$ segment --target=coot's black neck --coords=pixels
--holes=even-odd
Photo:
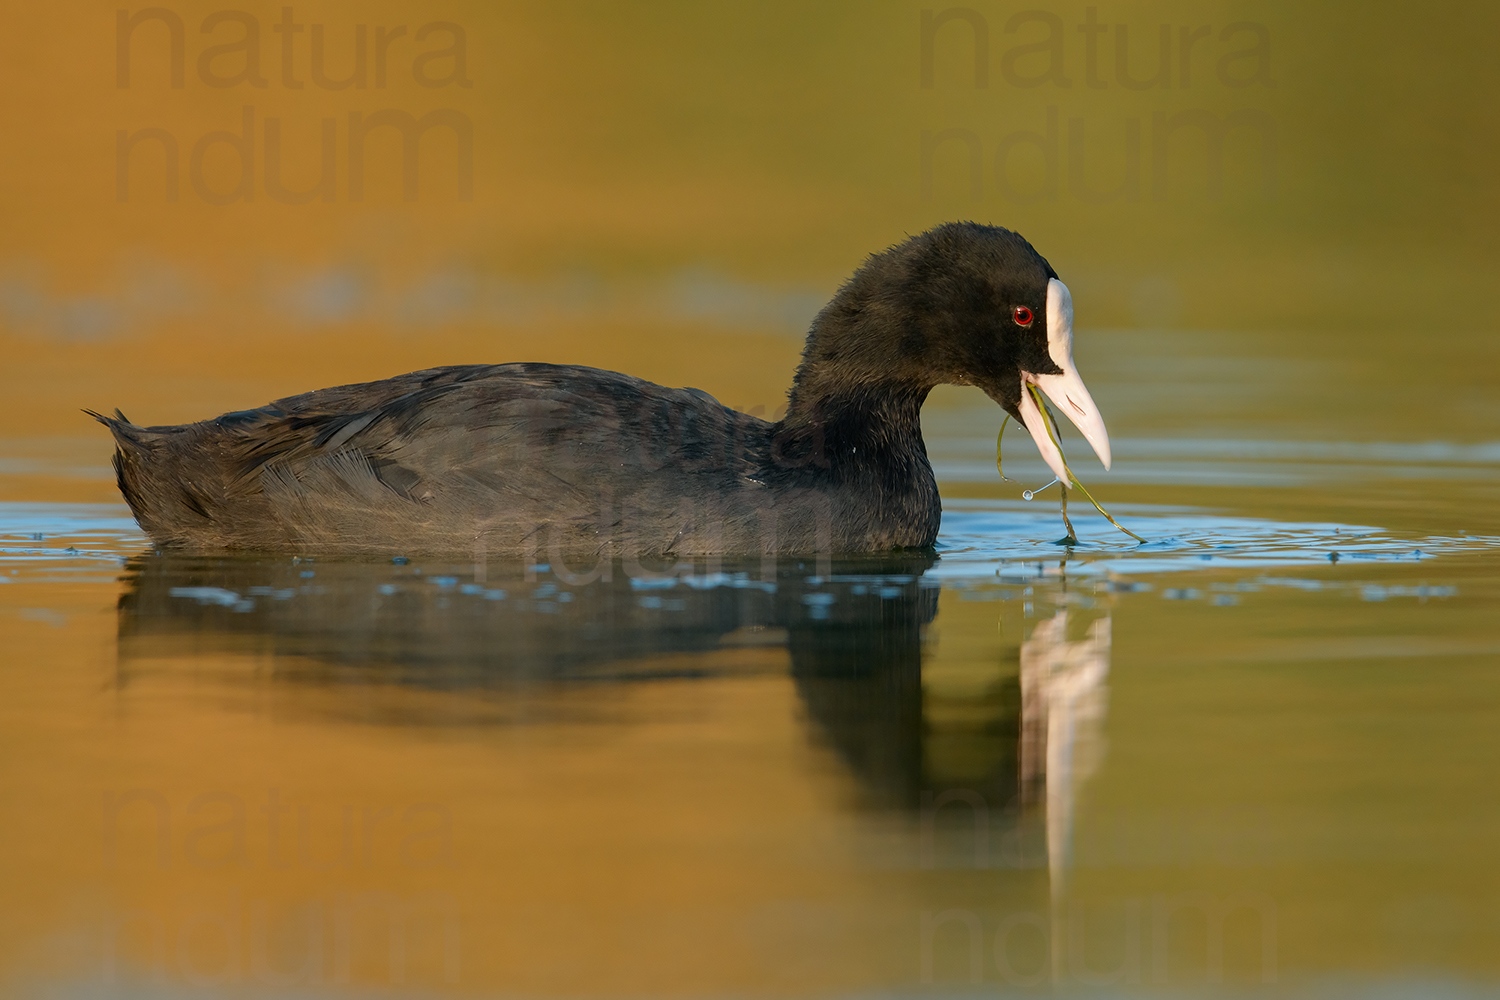
[[[773,429],[773,464],[840,481],[873,478],[902,492],[917,480],[932,478],[921,433],[920,409],[932,386],[902,381],[862,381],[852,384],[812,377],[806,372],[800,372],[790,396],[787,414]]]

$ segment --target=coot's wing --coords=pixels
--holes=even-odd
[[[404,541],[414,549],[478,547],[502,551],[543,551],[560,537],[568,548],[625,540],[640,551],[666,552],[691,520],[696,499],[722,518],[726,501],[754,483],[747,478],[765,447],[768,424],[724,407],[702,391],[670,389],[619,374],[572,366],[522,364],[435,369],[373,384],[321,390],[215,420],[225,484],[221,529],[245,537],[242,543],[385,550]]]

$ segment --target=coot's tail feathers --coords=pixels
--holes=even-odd
[[[85,408],[86,413],[110,429],[116,444],[113,462],[118,486],[137,521],[146,532],[156,538],[161,528],[170,523],[165,507],[181,505],[180,498],[166,496],[159,481],[160,468],[154,476],[150,469],[161,464],[162,456],[156,455],[162,436],[159,429],[144,428],[134,424],[117,408],[113,418]]]
[[[127,445],[142,446],[147,436],[146,429],[135,425],[117,407],[112,418],[90,409],[86,409],[82,411],[110,429],[118,445],[123,446]]]

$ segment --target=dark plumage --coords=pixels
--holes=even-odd
[[[1049,350],[1046,312],[1055,273],[1024,239],[1006,229],[959,222],[944,225],[868,259],[814,320],[782,420],[773,423],[727,408],[700,390],[666,388],[626,375],[584,367],[526,363],[435,368],[376,382],[322,389],[188,425],[147,427],[93,413],[115,434],[118,483],[139,524],[163,547],[392,553],[417,551],[534,554],[589,551],[629,558],[693,553],[864,552],[932,546],[938,532],[941,501],[920,433],[919,408],[938,383],[975,384],[1021,420],[1023,378],[1062,373]],[[1037,321],[1021,326],[1016,307],[1030,309]]]

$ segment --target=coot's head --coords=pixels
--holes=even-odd
[[[1072,303],[1070,293],[1051,266],[1024,238],[1006,229],[972,223],[947,223],[869,258],[818,317],[797,379],[872,385],[910,384],[924,391],[940,383],[978,386],[1027,428],[1049,466],[1066,483],[1068,476],[1025,384],[1035,384],[1077,426],[1107,469],[1112,461],[1106,427],[1072,360]]]

